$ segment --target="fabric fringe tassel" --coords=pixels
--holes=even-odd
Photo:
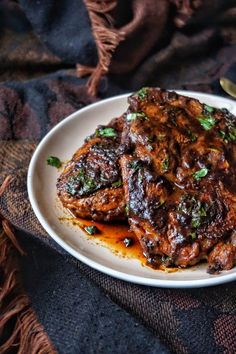
[[[4,354],[8,352],[22,354],[54,354],[56,351],[42,326],[38,321],[35,313],[30,304],[30,300],[24,291],[20,280],[19,267],[17,261],[17,250],[21,255],[25,254],[23,250],[20,246],[14,234],[13,228],[7,220],[0,215],[0,220],[2,224],[2,230],[0,233],[0,354]],[[0,197],[13,179],[8,176],[0,187]]]
[[[112,54],[117,47],[120,41],[124,39],[124,34],[113,28],[113,21],[111,16],[109,13],[115,8],[117,4],[117,0],[83,0],[87,8],[89,17],[91,22],[92,29],[95,41],[97,46],[98,56],[98,63],[95,68],[81,65],[77,63],[76,69],[79,77],[83,77],[81,76],[91,75],[87,83],[87,88],[89,95],[96,96],[98,85],[102,76],[108,72],[110,63],[112,58]]]

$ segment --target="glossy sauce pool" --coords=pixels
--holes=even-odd
[[[117,223],[109,224],[91,221],[76,217],[63,217],[59,220],[68,222],[74,226],[79,227],[87,235],[89,239],[95,239],[99,241],[99,243],[108,248],[115,254],[122,257],[139,260],[143,266],[148,266],[152,268],[147,262],[147,260],[143,254],[143,252],[139,242],[133,232],[129,230],[129,226],[126,224],[121,224]],[[89,235],[85,230],[86,226],[93,226],[91,225],[98,227],[99,233],[93,235]],[[178,268],[166,268],[163,264],[157,269],[160,270],[170,272],[175,272],[179,270]],[[132,243],[127,248],[124,242],[124,238],[128,238],[132,239]]]

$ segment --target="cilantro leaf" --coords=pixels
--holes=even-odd
[[[193,239],[191,240],[195,240],[197,236],[196,233],[197,232],[192,232],[188,235]]]
[[[169,167],[170,161],[169,156],[167,156],[164,160],[161,165],[161,168],[163,172],[167,172]]]
[[[96,190],[97,186],[94,180],[85,174],[85,172],[82,168],[76,175],[71,176],[68,180],[66,187],[67,192],[71,195],[73,196],[77,194],[77,193],[82,196],[92,192]]]
[[[236,140],[236,127],[232,126],[231,125],[228,129],[228,133],[224,132],[226,131],[220,130],[218,133],[221,138],[227,143],[228,142],[235,142]]]
[[[205,103],[204,108],[207,112],[212,113],[213,112],[215,108],[206,104]]]
[[[236,127],[233,127],[229,129],[229,134],[228,132],[229,140],[230,141],[236,141]]]
[[[133,161],[129,162],[128,167],[129,168],[133,170],[133,172],[136,172],[137,171],[142,167],[140,161],[134,160],[136,161]]]
[[[116,181],[117,182],[112,183],[112,187],[120,187],[122,184],[122,180],[120,179]]]
[[[126,119],[126,120],[130,122],[131,121],[135,120],[137,118],[142,118],[147,119],[147,118],[144,112],[139,112],[137,113],[131,113],[127,114]]]
[[[198,181],[202,178],[206,176],[208,174],[209,170],[207,168],[203,168],[199,170],[194,173],[193,174],[193,178]]]
[[[147,97],[148,89],[147,87],[144,87],[140,89],[137,93],[138,97],[142,100],[143,100]]]
[[[191,130],[187,130],[189,131],[187,132],[189,137],[191,141],[192,142],[196,142],[197,141],[197,137]]]
[[[91,226],[87,226],[83,229],[90,235],[92,235],[100,233],[99,229],[94,225],[89,225]]]
[[[60,168],[62,164],[59,158],[54,156],[49,156],[47,159],[47,164],[54,167],[59,168]]]
[[[193,218],[191,223],[192,227],[197,228],[201,225],[201,219],[199,218]]]
[[[205,130],[209,130],[216,124],[216,120],[211,116],[198,116],[197,118],[199,121],[201,125]]]
[[[103,137],[116,137],[117,135],[117,134],[114,128],[108,127],[104,127],[106,128],[100,128],[96,130],[96,135]]]
[[[207,204],[198,200],[193,196],[188,195],[184,195],[181,199],[180,203],[177,209],[179,213],[188,215],[191,219],[191,225],[193,228],[197,228],[201,226],[204,222],[206,220],[208,207]],[[189,235],[193,238],[191,234]]]

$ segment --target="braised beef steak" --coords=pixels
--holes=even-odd
[[[138,237],[148,261],[152,264],[176,265],[182,267],[193,265],[204,259],[208,258],[211,271],[232,268],[236,260],[235,228],[236,224],[236,187],[235,180],[236,158],[236,118],[225,109],[220,110],[201,103],[195,99],[182,96],[175,93],[153,88],[144,88],[129,98],[130,105],[125,118],[125,125],[122,138],[123,152],[121,159],[122,170],[129,220],[131,227]]]
[[[236,158],[236,118],[225,109],[218,109],[199,102],[198,100],[156,88],[143,88],[129,98],[129,108],[122,117],[114,119],[106,126],[99,126],[94,134],[86,140],[84,144],[67,164],[57,183],[58,195],[64,206],[80,217],[103,221],[126,220],[127,216],[131,227],[139,240],[148,262],[155,267],[160,265],[185,267],[193,265],[206,258],[209,264],[209,273],[232,268],[236,262],[236,186],[235,182]]]
[[[123,116],[112,120],[107,126],[99,126],[96,130],[94,134],[87,138],[83,146],[79,148],[72,158],[66,165],[57,182],[57,187],[58,195],[63,205],[79,217],[105,221],[122,220],[126,218],[125,213],[125,203],[123,194],[122,179],[119,164],[119,157],[120,153],[119,149],[122,129],[123,129]]]

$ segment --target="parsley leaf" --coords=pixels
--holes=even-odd
[[[231,127],[229,128],[228,139],[230,141],[236,141],[236,127]]]
[[[193,142],[197,141],[197,137],[191,130],[187,130],[189,131],[187,132],[189,137],[191,141],[192,142]]]
[[[196,233],[197,232],[192,232],[188,235],[193,239],[191,240],[195,240],[197,236]]]
[[[197,118],[199,121],[201,125],[205,130],[209,130],[216,124],[216,120],[211,116],[198,116]]]
[[[196,228],[200,227],[202,223],[204,223],[208,208],[207,204],[204,203],[198,200],[193,196],[188,195],[184,195],[181,199],[181,201],[178,207],[178,212],[188,215],[191,219],[191,227]],[[192,238],[191,234],[190,235]]]
[[[95,226],[93,225],[89,226],[87,226],[83,229],[90,235],[92,235],[100,233],[99,229]]]
[[[134,172],[138,171],[141,167],[140,161],[131,161],[130,163],[129,161],[128,168],[134,169],[133,170]]]
[[[144,87],[140,89],[137,93],[138,97],[142,100],[143,100],[147,97],[148,89],[147,87]]]
[[[208,174],[209,170],[207,168],[203,168],[199,170],[194,173],[193,174],[193,178],[198,181],[202,178],[206,176]]]
[[[71,176],[68,180],[68,182],[66,188],[68,193],[73,196],[77,194],[77,192],[80,196],[85,195],[94,191],[97,187],[94,180],[85,174],[85,172],[82,168],[76,175]]]
[[[207,112],[212,113],[213,112],[215,108],[206,104],[205,103],[204,108]]]
[[[117,182],[112,183],[112,187],[120,187],[122,184],[122,180],[120,179],[116,181]]]
[[[167,256],[168,255],[163,255],[161,258],[162,263],[167,264],[168,264],[172,261],[171,257]]]
[[[199,218],[193,218],[191,223],[192,227],[196,228],[200,226],[201,224],[201,219]]]
[[[135,120],[137,118],[142,118],[147,119],[147,117],[144,112],[139,112],[137,113],[131,113],[127,114],[126,119],[126,120],[130,122],[131,121]]]
[[[228,133],[224,132],[226,131],[220,130],[218,133],[221,138],[227,143],[228,142],[235,142],[236,140],[236,127],[232,126],[231,125],[228,129]]]
[[[129,213],[129,207],[128,203],[125,207],[125,211],[128,216]]]
[[[60,168],[62,164],[59,158],[54,156],[49,156],[47,159],[47,164],[54,167],[59,168]]]
[[[170,161],[169,156],[167,156],[163,162],[162,161],[161,168],[163,172],[167,172],[169,167]]]
[[[103,137],[116,137],[117,135],[117,134],[114,128],[108,127],[104,127],[106,128],[100,128],[96,130],[96,135]]]

